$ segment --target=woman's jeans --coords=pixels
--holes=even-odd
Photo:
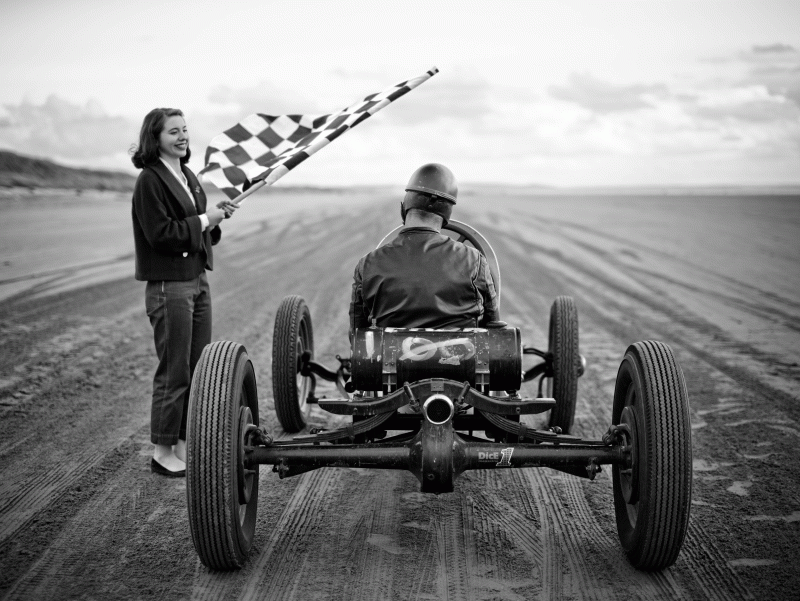
[[[179,438],[186,440],[187,416],[191,379],[203,348],[211,342],[212,311],[209,287],[206,272],[194,279],[185,281],[148,281],[146,285],[146,308],[153,330],[158,363],[154,378],[151,417],[151,443],[163,445],[175,445]]]

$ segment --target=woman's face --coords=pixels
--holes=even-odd
[[[189,141],[188,130],[183,117],[176,115],[167,118],[165,122],[164,127],[159,136],[159,150],[160,156],[166,159],[171,158],[175,158],[179,159],[185,156],[187,152]]]

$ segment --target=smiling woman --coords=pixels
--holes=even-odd
[[[151,419],[151,441],[155,446],[151,469],[158,474],[176,477],[185,476],[186,415],[192,374],[203,349],[211,340],[211,300],[206,271],[213,268],[212,246],[221,238],[220,222],[231,215],[236,207],[226,201],[222,207],[206,207],[206,197],[196,177],[186,165],[190,155],[188,131],[182,111],[177,109],[157,108],[147,114],[141,128],[138,147],[132,149],[132,162],[141,172],[135,185],[132,210],[136,262],[135,278],[146,282],[145,297],[146,310],[152,326],[158,362],[153,384]]]
[[[173,161],[183,165],[187,164],[191,156],[191,152],[189,148],[189,136],[183,113],[179,109],[165,108],[156,108],[146,115],[139,136],[139,145],[132,148],[132,163],[139,169],[143,169],[157,162],[163,154]]]

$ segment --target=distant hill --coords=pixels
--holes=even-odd
[[[132,191],[136,180],[133,175],[122,172],[65,167],[49,160],[24,156],[8,151],[0,150],[0,187],[55,188],[82,190],[93,189],[97,190]]]

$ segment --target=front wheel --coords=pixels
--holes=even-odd
[[[244,438],[249,425],[258,425],[258,406],[256,384],[253,367],[243,345],[222,340],[206,346],[196,367],[191,387],[187,426],[187,492],[188,514],[193,542],[203,564],[218,571],[242,568],[250,550],[255,530],[259,481],[258,466],[249,467],[244,464]]]
[[[644,570],[661,570],[673,564],[681,548],[687,530],[690,510],[692,483],[692,459],[688,396],[683,374],[669,346],[659,342],[637,342],[629,347],[620,366],[616,382],[612,417],[614,425],[624,425],[628,431],[627,442],[630,446],[630,459],[627,465],[613,465],[612,472],[615,512],[620,541],[634,567]]]
[[[568,296],[558,296],[551,306],[549,329],[549,351],[552,355],[552,377],[548,382],[548,394],[557,401],[550,414],[549,427],[559,427],[564,434],[570,433],[573,425],[576,410],[578,379],[581,368],[581,358],[579,353],[578,314],[574,300]]]
[[[304,376],[301,372],[302,359],[305,352],[308,359],[313,359],[314,353],[313,334],[310,311],[302,298],[296,295],[284,297],[276,313],[273,337],[272,364],[273,395],[277,417],[282,427],[286,432],[293,433],[299,432],[305,427],[310,408],[307,397],[311,391],[311,375]]]

